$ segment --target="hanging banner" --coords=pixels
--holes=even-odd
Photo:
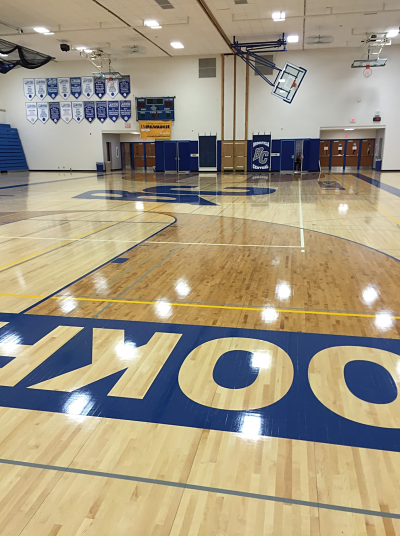
[[[119,92],[123,98],[125,98],[129,95],[131,91],[130,82],[130,75],[126,75],[128,76],[124,76],[124,78],[119,80]]]
[[[57,78],[48,78],[46,79],[47,83],[47,94],[54,100],[58,95],[58,89]]]
[[[37,103],[37,108],[38,118],[40,122],[44,124],[48,122],[49,116],[49,107],[47,102],[39,102],[41,103]]]
[[[252,170],[270,171],[270,163],[271,135],[253,135],[252,152]]]
[[[81,78],[82,86],[82,91],[86,98],[90,99],[93,96],[94,92],[94,78],[92,77],[83,77]]]
[[[61,119],[68,124],[71,121],[72,117],[72,111],[71,102],[62,102],[60,103],[61,115]]]
[[[81,96],[82,92],[82,88],[81,79],[80,77],[70,77],[71,94],[77,99]]]
[[[55,103],[50,102],[49,105],[49,110],[50,118],[56,125],[60,119],[60,104],[59,102],[55,102]]]
[[[94,101],[90,101],[88,102],[84,102],[84,115],[86,120],[90,123],[94,122],[95,116],[95,106]]]
[[[40,98],[42,100],[46,97],[47,93],[46,79],[44,78],[38,78],[40,79],[35,79],[35,88],[36,96]]]
[[[172,121],[139,121],[139,126],[141,138],[145,139],[149,138],[154,139],[171,139],[171,127]]]
[[[35,103],[26,103],[26,117],[30,123],[34,124],[37,120],[38,116],[37,108],[37,104]]]
[[[110,79],[106,81],[107,87],[107,94],[112,98],[114,98],[118,93],[118,80],[114,79]]]
[[[119,105],[118,101],[109,101],[107,102],[108,106],[108,117],[114,122],[116,122],[119,118]]]
[[[96,115],[97,117],[100,121],[102,124],[107,118],[107,102],[100,102],[96,101]]]
[[[131,102],[130,100],[128,101],[119,101],[120,103],[120,117],[126,122],[128,122],[131,117]]]
[[[72,102],[72,115],[73,119],[79,123],[82,122],[84,115],[84,103],[82,102]]]
[[[32,100],[34,98],[35,94],[35,86],[34,79],[30,79],[24,78],[23,81],[24,92],[25,96],[28,100]]]
[[[70,79],[68,78],[58,78],[59,92],[59,94],[65,99],[69,98],[70,92]]]
[[[96,96],[100,99],[102,99],[105,94],[105,84],[104,80],[95,80],[94,84],[95,92]]]

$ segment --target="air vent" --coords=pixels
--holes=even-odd
[[[242,4],[248,4],[248,1],[246,0],[234,0],[235,4],[239,5]]]
[[[200,58],[199,61],[199,78],[216,78],[216,58]]]
[[[334,37],[329,35],[315,35],[313,36],[309,36],[305,38],[305,43],[309,45],[313,45],[326,44],[332,43],[334,41]]]
[[[264,76],[272,75],[274,71],[273,68],[272,68],[261,63],[256,59],[255,62],[255,66]],[[260,56],[273,63],[273,55],[260,55]],[[256,76],[260,76],[259,75],[256,71],[255,74]]]
[[[158,5],[163,9],[174,9],[174,6],[168,1],[170,0],[155,0]]]

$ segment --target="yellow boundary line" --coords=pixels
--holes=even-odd
[[[158,305],[164,301],[152,301],[130,300],[99,298],[89,298],[70,296],[52,296],[47,299],[56,300],[63,300],[72,299],[76,301],[89,302],[121,303],[135,305]],[[315,311],[295,309],[284,309],[274,308],[275,311],[279,313],[305,314],[314,315],[324,315],[350,317],[365,318],[376,318],[376,314],[360,313],[350,313],[330,311]],[[170,306],[199,308],[218,309],[261,312],[267,308],[265,307],[256,307],[236,306],[222,305],[200,304],[193,304],[168,302]],[[46,298],[46,296],[38,295],[26,295],[4,294],[0,294],[0,297],[29,298],[38,299],[42,300]],[[400,316],[394,316],[390,315],[392,319],[400,320]]]
[[[400,221],[393,217],[392,215],[376,205],[374,205],[374,209],[375,208],[384,215],[393,221],[395,224],[400,225]]]

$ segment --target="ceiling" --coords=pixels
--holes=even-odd
[[[170,0],[172,8],[164,9],[159,5],[169,0],[70,0],[66,3],[59,0],[3,0],[0,15],[0,37],[53,56],[58,60],[72,60],[81,59],[77,50],[66,53],[60,51],[60,42],[67,42],[71,47],[85,46],[91,49],[102,49],[114,58],[192,55],[208,55],[230,52],[223,35],[230,41],[235,37],[240,41],[260,41],[277,39],[282,33],[299,35],[299,43],[287,45],[289,49],[332,47],[361,46],[361,41],[367,32],[383,32],[400,26],[400,5],[398,0],[387,0],[383,2],[375,0],[246,0]],[[318,45],[303,44],[303,36],[328,35],[335,37],[333,43]],[[159,31],[144,27],[144,19],[155,19],[163,27]],[[286,11],[286,21],[274,22],[271,17],[272,11]],[[33,31],[34,26],[44,26],[55,34],[46,36]],[[181,41],[185,48],[177,51],[171,47],[170,41]],[[132,54],[131,49],[136,44],[139,52]],[[400,36],[392,41],[400,45]]]

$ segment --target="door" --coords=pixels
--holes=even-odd
[[[152,170],[154,166],[155,167],[156,163],[155,162],[155,143],[153,142],[147,142],[143,145],[145,145],[146,163],[146,168],[151,168]]]
[[[320,163],[321,168],[329,168],[330,164],[331,145],[331,141],[329,140],[321,140],[320,143],[319,157]]]
[[[199,136],[199,171],[217,171],[217,136]]]
[[[233,159],[234,152],[234,148],[233,141],[222,141],[221,148],[221,167],[222,171],[234,171],[234,157]]]
[[[345,165],[346,169],[347,167],[358,168],[359,153],[360,147],[360,140],[347,140],[346,153],[346,158]]]
[[[122,165],[122,169],[125,170],[131,170],[132,168],[132,158],[131,143],[129,142],[121,142],[121,149]]]
[[[372,168],[373,162],[374,149],[375,145],[375,140],[371,139],[369,140],[362,140],[361,145],[361,150],[360,167],[363,167]]]
[[[337,167],[343,168],[344,166],[344,148],[345,144],[344,140],[335,140],[332,142],[331,155],[331,166],[332,168]]]
[[[234,163],[233,163],[235,171],[246,171],[247,167],[247,141],[245,140],[234,141]]]
[[[174,141],[164,141],[164,171],[177,171],[177,143]]]
[[[144,144],[141,142],[135,142],[134,144],[133,142],[134,163],[134,169],[144,169],[145,167],[144,150]]]
[[[295,140],[281,140],[281,172],[289,171],[294,172],[294,162],[295,144]]]
[[[179,141],[177,145],[178,145],[178,172],[190,172],[190,141]]]

